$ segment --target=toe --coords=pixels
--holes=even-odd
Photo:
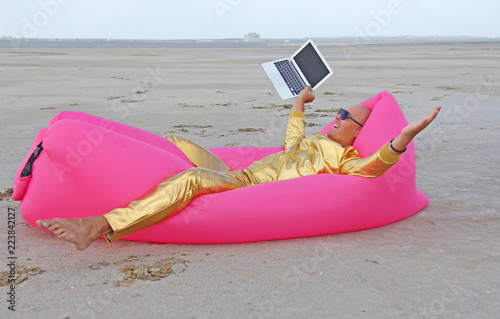
[[[59,236],[65,233],[65,230],[61,228],[56,228],[58,229],[53,230],[53,233],[58,236]]]
[[[46,228],[55,233],[57,230],[61,228],[59,224],[50,224],[50,226],[49,224],[47,228],[46,226]]]
[[[41,228],[47,228],[48,225],[46,224],[45,220],[37,220],[36,223],[37,226]]]

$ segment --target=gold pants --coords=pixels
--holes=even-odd
[[[214,154],[202,146],[190,140],[174,134],[170,134],[167,138],[177,146],[189,159],[196,167],[202,167],[211,169],[220,172],[226,172],[230,170],[230,167]]]
[[[205,165],[209,167],[195,167],[167,177],[151,190],[125,207],[115,209],[103,215],[114,231],[105,235],[106,239],[111,242],[144,228],[159,222],[177,213],[190,203],[192,199],[200,195],[216,193],[239,188],[256,184],[255,180],[251,174],[239,170],[228,172],[219,172],[213,169],[229,170],[228,166],[217,157],[202,147],[188,140],[175,136],[168,137],[176,144],[181,142],[182,149],[191,161],[200,165]]]

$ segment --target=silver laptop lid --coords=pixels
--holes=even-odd
[[[331,76],[333,72],[321,53],[312,40],[309,40],[292,55],[291,59],[301,76],[307,80],[307,83],[311,84],[313,90],[318,87]]]

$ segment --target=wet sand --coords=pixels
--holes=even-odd
[[[438,119],[416,139],[417,159],[417,185],[431,199],[428,206],[410,218],[376,229],[317,237],[230,245],[176,245],[121,241],[111,245],[100,239],[84,252],[79,252],[47,232],[31,228],[22,219],[18,204],[1,195],[0,208],[6,217],[9,210],[16,212],[16,263],[19,275],[16,287],[16,312],[26,318],[98,318],[108,314],[130,318],[145,313],[160,317],[191,318],[390,318],[493,318],[499,310],[500,222],[499,216],[500,170],[496,162],[499,156],[500,107],[500,43],[477,44],[383,45],[352,47],[330,46],[320,48],[336,73],[317,92],[316,99],[306,110],[307,133],[318,131],[331,120],[332,110],[358,103],[386,89],[394,94],[409,121],[418,119],[440,104],[444,107]],[[260,66],[263,62],[290,55],[295,49],[288,47],[262,48],[130,48],[126,49],[94,48],[0,48],[0,135],[2,139],[0,190],[3,194],[11,188],[15,172],[40,128],[45,127],[54,115],[63,110],[82,111],[129,124],[160,134],[179,133],[208,147],[230,145],[273,146],[282,144],[284,124],[293,101],[280,99]],[[0,237],[4,244],[2,264],[7,265],[8,228],[2,227]],[[8,267],[3,266],[1,284],[8,282]],[[0,314],[9,314],[8,301],[3,301]],[[6,297],[10,287],[4,285],[0,290]]]

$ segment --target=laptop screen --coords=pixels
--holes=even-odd
[[[295,62],[299,67],[306,78],[310,84],[314,87],[326,76],[329,74],[329,70],[311,43],[308,43],[300,52],[296,54],[293,58]]]

